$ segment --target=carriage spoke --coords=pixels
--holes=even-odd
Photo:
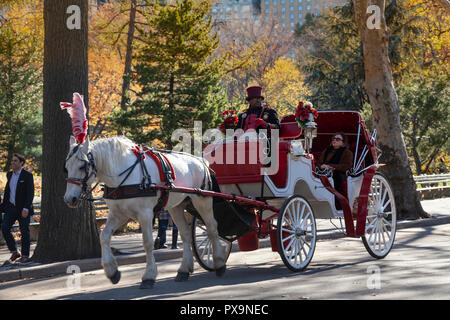
[[[375,229],[376,228],[372,227],[371,230],[368,240],[369,243],[371,243],[372,236],[374,235]],[[371,224],[374,224],[372,223],[376,222],[376,220],[375,218]]]
[[[294,248],[292,248],[289,256],[289,260],[293,260],[292,259],[294,255]],[[292,246],[292,244],[295,240],[295,237],[294,240],[293,238],[289,244],[289,247],[286,248],[286,251],[290,250],[288,248]]]
[[[302,244],[301,248],[305,256],[306,259],[308,255],[305,249],[305,244],[307,244],[309,246],[306,241],[302,240],[301,241],[301,246]]]
[[[300,265],[304,264],[303,263],[302,252],[302,250],[304,250],[301,239],[300,240],[299,242],[298,240],[298,244],[299,248],[298,251],[300,259]],[[305,260],[307,256],[305,253]]]
[[[385,201],[386,196],[388,192],[388,191],[386,188],[384,191],[383,197],[381,201],[381,203],[384,203]]]
[[[366,224],[366,231],[368,231],[371,227],[372,229],[373,225],[377,220],[377,218],[374,218],[367,226]],[[376,217],[376,215],[374,216]]]
[[[378,222],[375,226],[374,235],[375,235],[373,241],[373,247],[376,248],[378,233]]]
[[[288,208],[288,217],[285,217],[285,221],[289,224],[292,229],[295,229],[294,225],[296,224],[295,221],[295,213],[292,212],[291,208]],[[294,217],[293,215],[294,213]]]
[[[299,202],[295,202],[297,203],[294,203],[295,215],[295,219],[294,224],[297,225],[300,220],[300,212],[301,204]]]
[[[382,229],[381,232],[382,230],[381,234],[383,239],[384,246],[386,249],[387,245],[385,236],[386,230],[385,232],[385,227],[386,226],[382,225]]]
[[[302,220],[299,224],[300,228],[302,225],[303,224],[304,224],[309,216],[311,215],[311,212],[307,212],[309,213],[305,216],[304,220],[303,218]],[[301,228],[304,229],[306,228]]]
[[[388,237],[388,242],[390,242],[392,237],[392,232],[389,230],[388,230],[386,225],[383,225],[383,230],[384,228],[385,232]]]
[[[295,240],[295,238],[294,236],[286,247],[285,250],[288,251],[290,250],[288,249],[290,249],[292,245]],[[292,254],[292,250],[291,248],[291,252]]]
[[[283,228],[280,230],[287,232],[291,234],[294,234],[296,232],[292,229],[289,229]]]
[[[381,182],[380,180],[380,182],[378,196],[378,200],[381,204],[382,203],[381,200],[381,196],[383,188],[382,189],[383,185]]]
[[[306,230],[314,224],[312,222],[308,224],[303,227],[303,230]]]
[[[301,221],[304,219],[302,219],[306,208],[306,204],[303,203],[302,205],[302,209],[300,214],[299,212],[299,218],[298,216],[297,224],[298,226],[301,225]],[[300,204],[299,205],[300,207]]]
[[[209,241],[208,237],[206,237],[199,243],[198,247],[202,247],[204,243]]]
[[[287,237],[285,238],[282,238],[282,241],[283,243],[288,240],[293,238],[294,236],[295,238],[295,234],[292,234]]]
[[[288,217],[284,217],[283,222],[287,223],[292,230],[296,229],[295,228],[293,224],[292,225],[293,221],[293,220],[289,213],[290,213],[288,210],[288,214],[291,219],[291,221],[289,221]]]
[[[206,244],[202,249],[201,255],[199,255],[203,258],[208,252],[209,247],[209,243],[210,243],[208,238],[205,238],[204,241],[201,242],[204,243],[206,239]],[[199,247],[201,247],[200,245]]]
[[[392,223],[390,222],[384,218],[382,218],[383,224],[384,225],[389,228],[392,229]]]
[[[305,240],[306,241],[302,242],[308,246],[310,250],[312,249],[309,243]]]
[[[391,200],[390,198],[386,203],[386,205],[385,203],[383,207],[382,208],[383,213],[384,211],[389,204],[390,204]]]
[[[378,244],[378,250],[381,251],[382,240],[383,232],[382,226],[381,224],[381,220],[378,225],[378,240],[376,244],[377,246]]]

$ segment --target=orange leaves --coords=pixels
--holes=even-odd
[[[123,62],[117,53],[112,52],[108,52],[105,50],[96,50],[90,49],[88,54],[89,64],[89,104],[90,124],[94,125],[98,120],[102,120],[109,116],[113,109],[119,105],[121,97],[121,90],[123,70]]]

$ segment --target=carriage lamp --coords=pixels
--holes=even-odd
[[[312,143],[314,138],[317,137],[317,132],[316,123],[312,121],[311,121],[307,123],[304,129],[305,143],[305,148],[308,154],[310,151],[312,147]]]

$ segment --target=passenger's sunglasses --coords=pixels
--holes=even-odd
[[[334,137],[330,140],[338,141],[342,141],[344,139],[340,138]]]

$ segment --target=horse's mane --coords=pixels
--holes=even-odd
[[[125,136],[117,136],[117,137],[97,139],[91,142],[91,148],[94,149],[97,156],[96,160],[103,170],[106,175],[113,175],[117,174],[117,169],[124,170],[127,168],[123,168],[123,160],[126,155],[131,153],[132,148],[137,144]],[[209,167],[209,162],[204,158],[193,155],[185,152],[173,151],[157,149],[159,151],[168,152],[177,157],[184,157],[188,156],[198,160],[208,167]]]
[[[108,175],[113,175],[117,174],[117,169],[121,170],[123,164],[123,160],[126,155],[132,152],[131,150],[136,144],[125,136],[117,136],[119,137],[105,138],[95,140],[91,142],[91,149],[95,150],[97,164],[102,166],[104,172]]]

